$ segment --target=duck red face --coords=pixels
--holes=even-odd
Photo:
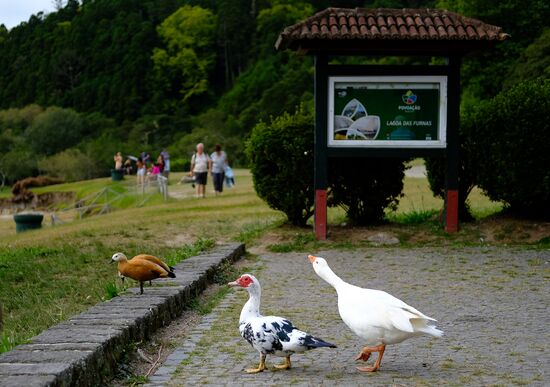
[[[246,274],[244,275],[243,275],[235,281],[228,283],[229,286],[239,286],[245,288],[246,288],[251,285],[254,281],[252,277]]]

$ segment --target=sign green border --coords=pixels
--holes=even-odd
[[[447,104],[447,76],[412,76],[330,76],[328,80],[328,147],[412,148],[446,148]]]

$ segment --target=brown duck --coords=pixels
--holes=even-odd
[[[122,277],[127,277],[140,282],[140,294],[143,294],[143,282],[159,278],[175,278],[174,268],[166,264],[155,256],[143,254],[138,255],[129,260],[127,258],[124,253],[115,253],[112,257],[112,262],[117,262],[119,275]]]

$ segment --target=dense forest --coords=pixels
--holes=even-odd
[[[475,105],[520,82],[540,76],[548,77],[550,70],[550,29],[546,28],[550,19],[550,6],[543,0],[411,0],[337,1],[243,0],[67,0],[54,13],[32,15],[28,21],[8,30],[0,24],[0,172],[10,181],[40,173],[64,174],[60,170],[72,169],[71,179],[87,178],[108,174],[115,151],[135,155],[144,150],[156,155],[164,146],[171,152],[174,166],[181,167],[183,159],[188,159],[197,141],[204,141],[209,151],[217,141],[224,145],[233,163],[246,165],[243,142],[257,122],[294,111],[300,103],[313,103],[312,60],[289,51],[276,52],[273,45],[282,29],[329,6],[338,7],[446,8],[502,27],[512,37],[491,52],[478,53],[463,61],[463,109]],[[359,58],[364,62],[417,63],[419,58]]]

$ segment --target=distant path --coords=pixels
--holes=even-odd
[[[426,168],[424,165],[415,165],[417,166],[413,166],[405,171],[405,176],[409,177],[418,178],[423,178],[427,177],[427,173]]]
[[[266,386],[277,385],[322,386],[389,385],[524,385],[541,386],[550,384],[548,369],[550,363],[548,311],[550,307],[550,251],[476,247],[460,249],[425,248],[419,249],[365,249],[357,251],[330,251],[318,253],[328,259],[335,272],[350,283],[386,290],[439,321],[439,327],[445,331],[445,336],[440,340],[424,337],[413,339],[387,348],[380,373],[363,374],[356,371],[354,358],[364,343],[345,327],[338,316],[335,291],[314,274],[305,253],[267,254],[261,257],[254,270],[263,285],[262,309],[265,315],[272,313],[288,317],[299,327],[338,345],[337,349],[320,349],[292,357],[294,367],[288,371],[268,371],[254,375],[244,374],[243,369],[257,365],[258,355],[239,335],[237,326],[240,310],[246,299],[246,291],[233,290],[212,313],[208,315],[174,354],[171,369],[161,367],[150,381],[170,380],[166,385]],[[268,368],[280,362],[279,358],[267,357]],[[176,364],[179,370],[171,376]]]

